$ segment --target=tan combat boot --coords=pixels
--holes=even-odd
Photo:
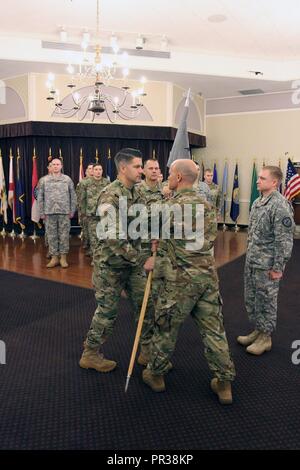
[[[87,369],[94,369],[100,372],[109,372],[116,368],[116,362],[104,358],[104,356],[98,352],[98,348],[91,348],[84,343],[84,350],[81,358],[79,362],[80,367]]]
[[[60,264],[62,268],[68,268],[69,266],[67,262],[66,254],[61,254],[60,259]]]
[[[260,355],[264,353],[266,351],[270,351],[272,346],[271,336],[265,333],[259,333],[259,334],[256,340],[249,346],[246,349],[247,352],[256,355]]]
[[[137,360],[137,363],[143,366],[147,366],[148,363],[150,359],[150,354],[149,347],[148,347],[141,345],[141,348],[140,353]]]
[[[248,346],[254,342],[258,336],[260,332],[257,330],[255,330],[246,336],[238,336],[237,338],[237,342],[242,345],[244,346]]]
[[[222,405],[225,405],[232,404],[233,398],[232,400],[231,382],[229,381],[222,381],[216,378],[213,378],[211,382],[211,389],[212,389],[214,393],[218,395],[219,401]]]
[[[50,262],[45,266],[48,268],[52,268],[59,265],[59,260],[58,256],[52,256]]]
[[[163,375],[155,375],[148,369],[144,369],[142,375],[143,381],[155,392],[162,392],[166,389]]]

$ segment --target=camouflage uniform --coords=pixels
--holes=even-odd
[[[255,326],[255,329],[261,332],[269,334],[275,331],[277,315],[277,299],[279,287],[279,280],[271,280],[268,274],[270,270],[279,271],[283,272],[286,264],[291,255],[293,244],[293,233],[294,229],[293,210],[289,202],[277,191],[273,191],[269,196],[257,198],[252,207],[250,215],[248,231],[248,242],[244,275],[244,284],[245,304],[249,319]]]
[[[96,227],[100,217],[96,216],[98,200],[101,192],[109,183],[108,179],[103,177],[99,180],[91,176],[82,187],[81,196],[81,216],[84,217],[88,230],[88,238],[92,252],[92,255],[97,243]]]
[[[234,365],[231,359],[223,324],[222,305],[218,284],[218,277],[210,251],[217,234],[215,218],[215,213],[194,189],[182,189],[170,200],[168,204],[178,204],[182,207],[186,204],[192,204],[193,212],[192,224],[195,231],[196,222],[195,213],[197,205],[204,205],[204,243],[202,247],[191,251],[186,245],[187,241],[184,236],[179,239],[172,238],[166,241],[168,256],[163,258],[164,282],[156,308],[155,315],[155,331],[151,343],[151,359],[148,367],[155,375],[162,375],[167,372],[169,365],[169,360],[175,346],[180,326],[188,315],[191,314],[199,330],[204,343],[204,352],[210,368],[216,377],[222,380],[233,380],[235,375]],[[175,218],[171,215],[171,228],[175,231]],[[162,268],[160,261],[160,251],[159,249],[157,267]]]
[[[76,187],[77,202],[78,212],[78,220],[82,228],[82,238],[83,248],[89,251],[90,251],[90,244],[88,228],[88,222],[85,215],[83,214],[82,207],[82,198],[85,191],[85,187],[88,183],[90,179],[90,177],[86,177],[79,181]]]
[[[146,182],[144,180],[136,186],[142,198],[146,203],[150,212],[151,208],[151,204],[160,203],[165,199],[161,191],[162,185],[158,184],[152,187],[148,186]],[[152,281],[151,292],[152,298],[155,304],[157,301],[161,287],[161,280],[159,276],[153,275]],[[141,255],[143,260],[146,261],[146,259],[152,255],[151,248],[151,241],[141,240]]]
[[[59,176],[49,175],[45,176],[40,182],[38,194],[38,201],[41,217],[46,216],[45,222],[50,256],[56,256],[69,253],[70,214],[74,213],[76,209],[76,196],[73,183],[69,176],[61,174]]]
[[[145,181],[143,181],[135,186],[135,187],[143,201],[147,204],[150,211],[151,209],[151,204],[160,203],[164,199],[163,195],[161,191],[161,185],[157,184],[152,187],[148,185]],[[151,241],[142,240],[141,245],[142,250],[142,254],[146,260],[151,254]]]
[[[218,185],[212,182],[209,186],[206,182],[200,182],[199,185],[199,193],[206,201],[212,205],[212,207],[216,210],[216,214],[217,216],[221,208],[221,193],[220,189]]]
[[[125,239],[120,238],[119,213],[119,197],[127,197],[127,206],[128,210],[133,204],[144,203],[140,194],[134,186],[131,190],[126,188],[120,180],[115,180],[102,191],[99,202],[100,219],[104,216],[109,205],[115,208],[117,217],[116,224],[116,237],[98,241],[94,254],[94,267],[93,280],[97,305],[87,337],[87,347],[94,348],[103,344],[112,332],[116,318],[121,291],[125,288],[133,305],[136,321],[138,317],[142,303],[147,278],[143,268],[144,261],[140,253],[140,239],[132,240],[128,235]],[[154,318],[154,307],[151,297],[149,299],[141,336],[141,345],[147,347],[152,337]],[[127,210],[127,229],[132,220]]]

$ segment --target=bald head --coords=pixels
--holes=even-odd
[[[196,164],[192,160],[186,159],[178,159],[172,164],[170,168],[169,183],[169,188],[174,190],[185,187],[192,187],[197,178],[198,174],[198,169]]]

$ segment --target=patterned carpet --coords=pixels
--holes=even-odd
[[[93,291],[29,277],[0,270],[0,339],[6,343],[6,364],[0,365],[0,449],[146,449],[186,449],[300,449],[300,417],[300,367],[292,364],[292,341],[300,339],[299,278],[300,242],[296,240],[292,260],[288,265],[280,291],[278,331],[274,336],[274,346],[271,352],[259,357],[250,356],[235,341],[236,335],[250,331],[243,305],[243,257],[221,268],[219,272],[223,299],[225,324],[237,371],[237,378],[233,386],[234,404],[230,407],[221,407],[209,388],[210,374],[203,356],[201,341],[192,321],[188,319],[180,333],[177,349],[172,360],[175,369],[166,377],[167,393],[155,394],[141,382],[141,366],[136,366],[126,396],[124,389],[134,333],[129,304],[125,299],[120,301],[120,313],[114,333],[105,348],[106,355],[119,363],[117,369],[108,375],[80,369],[78,363],[82,348],[82,343],[95,307]]]

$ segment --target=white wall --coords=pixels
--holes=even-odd
[[[237,223],[244,224],[248,223],[252,171],[255,158],[258,170],[262,167],[263,163],[267,164],[278,165],[280,160],[285,178],[286,166],[288,157],[295,161],[300,161],[300,109],[280,110],[266,112],[243,113],[206,116],[207,148],[194,150],[193,153],[197,160],[203,160],[205,167],[213,167],[214,162],[217,162],[218,176],[218,181],[221,185],[225,159],[228,159],[229,169],[228,200],[228,213],[226,219],[227,223],[232,223],[229,216],[232,187],[235,164],[239,164],[240,215]]]

